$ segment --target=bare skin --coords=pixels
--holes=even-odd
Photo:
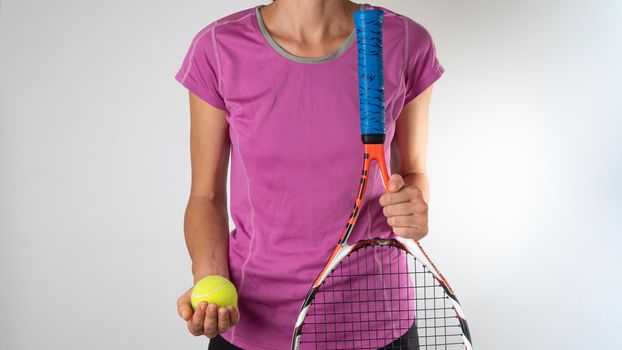
[[[228,220],[226,184],[230,147],[225,111],[211,105],[189,91],[191,122],[190,142],[192,169],[192,183],[185,215],[184,229],[187,248],[192,261],[192,272],[195,283],[204,276],[216,274],[229,278],[228,259]],[[379,198],[384,214],[396,234],[418,240],[428,234],[428,180],[426,172],[426,160],[428,129],[428,109],[432,91],[432,85],[403,108],[397,122],[395,136],[392,146],[394,162],[392,166],[393,174],[389,180],[397,185]],[[294,55],[302,57],[323,57],[333,52],[342,44],[353,29],[352,12],[360,7],[357,3],[341,0],[308,1],[304,0],[279,0],[262,8],[261,13],[269,32],[284,49]],[[196,311],[190,307],[190,288],[177,299],[178,314],[186,321],[189,332],[196,336],[204,335],[210,338],[227,331],[240,321],[240,314],[236,307],[220,308],[213,304],[200,303]]]
[[[228,125],[225,118],[225,111],[212,106],[194,94],[190,92],[189,97],[191,120],[190,146],[191,150],[192,174],[191,188],[185,216],[184,227],[186,244],[192,261],[192,271],[195,283],[205,275],[219,275],[229,278],[228,259],[228,237],[229,233],[228,220],[226,186],[227,171],[230,151],[230,141],[228,135]],[[236,307],[219,308],[214,304],[200,303],[195,313],[192,309],[190,299],[191,287],[177,299],[178,314],[186,321],[189,332],[196,336],[204,335],[210,338],[226,331],[241,319]]]
[[[380,203],[383,207],[383,213],[395,234],[404,237],[418,240],[428,235],[428,215],[429,185],[427,173],[426,162],[428,135],[428,124],[429,108],[433,86],[431,85],[403,108],[397,121],[395,134],[392,145],[392,174],[390,178],[389,191],[379,198]]]
[[[261,8],[261,15],[270,34],[280,46],[293,55],[303,57],[320,57],[328,55],[340,47],[354,28],[353,12],[361,6],[351,1],[335,0],[314,1],[302,0],[279,0]]]

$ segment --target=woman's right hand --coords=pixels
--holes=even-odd
[[[237,307],[233,306],[219,308],[216,304],[209,304],[206,302],[199,303],[196,310],[193,311],[191,304],[191,297],[192,287],[178,298],[177,303],[178,314],[187,322],[187,326],[190,333],[195,336],[199,336],[203,335],[212,338],[221,333],[225,332],[239,322],[240,316]]]

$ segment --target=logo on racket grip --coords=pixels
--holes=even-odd
[[[363,73],[365,74],[361,74],[360,79],[371,82],[374,81],[377,75],[373,73]]]

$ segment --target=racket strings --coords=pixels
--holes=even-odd
[[[444,290],[431,272],[409,253],[395,246],[371,244],[355,250],[345,257],[327,277],[317,291],[304,319],[301,334],[300,349],[380,349],[384,350],[401,349],[436,349],[463,350],[464,346],[461,326],[452,304]]]

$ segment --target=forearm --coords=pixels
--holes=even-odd
[[[187,248],[192,262],[192,271],[194,282],[207,275],[221,275],[229,278],[228,257],[228,244],[229,232],[228,217],[226,201],[220,200],[216,200],[205,197],[190,197],[186,210],[184,224],[185,239]]]

